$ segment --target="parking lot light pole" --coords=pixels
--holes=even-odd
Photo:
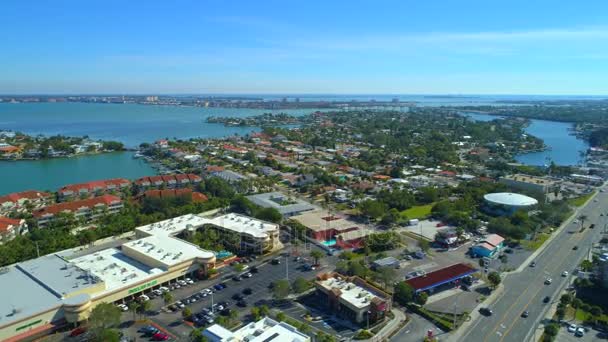
[[[286,255],[286,280],[289,280],[289,256]]]

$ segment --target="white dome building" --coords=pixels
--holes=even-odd
[[[485,205],[485,209],[490,213],[498,215],[510,215],[520,209],[525,209],[533,207],[539,204],[537,200],[528,196],[520,194],[503,192],[504,193],[491,193],[484,195]]]

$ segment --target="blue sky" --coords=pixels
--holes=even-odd
[[[249,93],[420,94],[437,93],[462,94],[608,94],[608,1],[591,1],[430,1],[356,1],[260,1],[201,0],[195,1],[50,1],[6,0],[0,8],[0,93]]]

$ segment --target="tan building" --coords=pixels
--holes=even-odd
[[[0,341],[17,341],[28,337],[45,334],[64,324],[75,324],[86,319],[96,305],[106,302],[112,303],[135,298],[144,293],[160,287],[180,278],[193,277],[215,267],[215,254],[175,237],[176,233],[197,225],[204,219],[194,215],[187,215],[137,228],[136,234],[139,239],[124,244],[119,248],[111,248],[87,254],[70,250],[42,257],[0,269]]]
[[[357,276],[350,277],[331,272],[318,275],[315,284],[318,294],[323,297],[321,300],[326,302],[330,310],[340,317],[347,319],[359,324],[364,324],[369,320],[370,324],[384,319],[387,313],[391,310],[392,304],[391,295],[372,285]]]
[[[499,182],[504,184],[512,188],[533,191],[543,193],[549,193],[555,191],[553,190],[560,186],[558,181],[550,178],[533,176],[521,174],[516,174],[512,175],[506,176],[500,178]]]

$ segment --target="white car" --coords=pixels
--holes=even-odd
[[[546,278],[545,283],[546,285],[550,285],[552,283],[552,279],[550,278]]]
[[[180,301],[179,301],[175,303],[176,306],[181,309],[185,307],[185,304]]]
[[[186,286],[187,284],[188,283],[184,280],[178,280],[177,283],[182,286]]]
[[[190,278],[186,278],[185,281],[187,284],[194,284],[194,281]]]
[[[124,312],[128,311],[128,309],[129,309],[127,305],[123,304],[118,304],[117,306],[120,310]]]
[[[142,295],[137,298],[141,301],[147,301],[151,299],[146,295]]]
[[[576,329],[575,336],[580,337],[584,336],[585,332],[585,329],[583,327],[579,327]]]
[[[170,291],[169,288],[165,287],[161,287],[158,289],[162,292],[168,292]]]
[[[154,291],[153,289],[153,293],[159,296],[162,295],[163,292],[159,289],[155,289]]]
[[[567,277],[569,273],[567,272],[569,271],[563,271],[562,273],[562,277]]]
[[[570,324],[567,329],[569,333],[570,332],[572,333],[575,332],[577,330],[578,326],[574,324]]]

